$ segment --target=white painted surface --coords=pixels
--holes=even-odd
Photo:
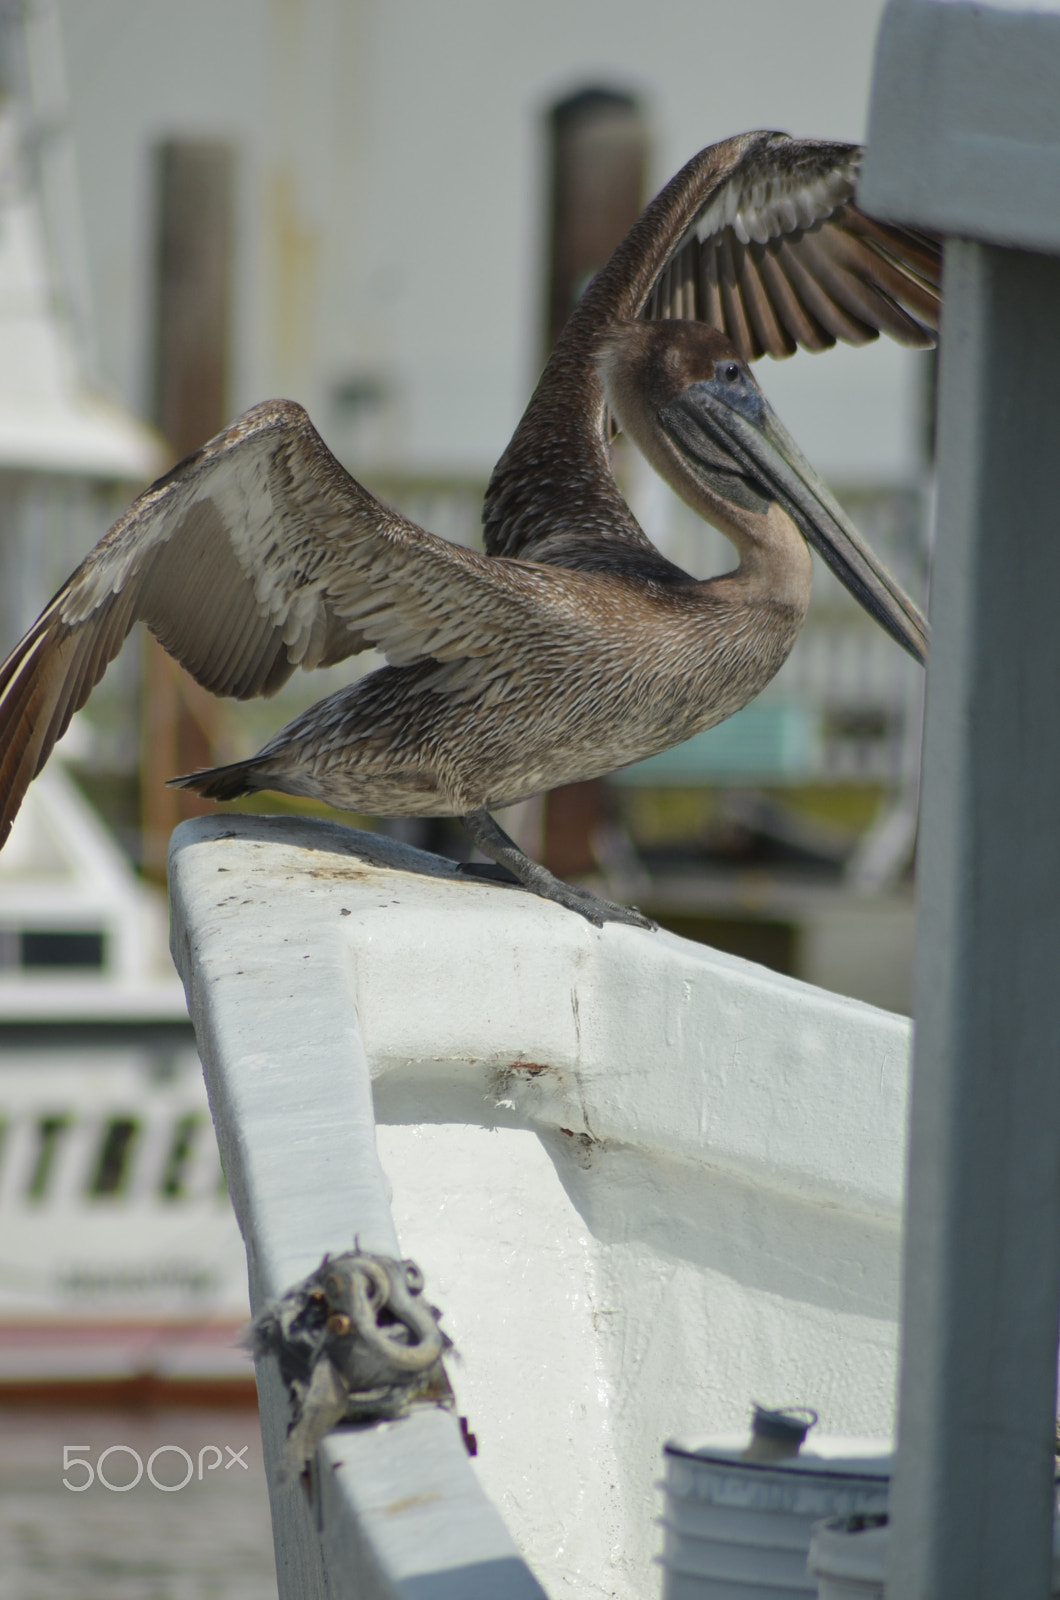
[[[551,1595],[640,1597],[656,1588],[655,1481],[662,1439],[678,1431],[744,1427],[751,1402],[814,1404],[828,1432],[888,1435],[894,1374],[895,1293],[908,1023],[673,936],[611,926],[603,930],[519,890],[468,883],[448,863],[333,824],[226,816],[186,824],[175,834],[171,860],[175,954],[189,991],[223,1153],[250,1252],[253,1294],[276,1293],[316,1265],[324,1248],[392,1248],[385,1182],[402,1251],[417,1257],[460,1353],[451,1375],[481,1447],[475,1470]],[[370,1151],[373,1108],[384,1180]],[[349,1435],[338,1434],[325,1449],[341,1459]]]

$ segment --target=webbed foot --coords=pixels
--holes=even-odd
[[[534,861],[504,832],[486,810],[481,809],[461,817],[461,821],[476,844],[504,872],[527,889],[582,916],[599,928],[607,922],[616,922],[641,928],[648,931],[657,931],[658,924],[633,907],[622,906],[601,898],[588,891],[568,884]],[[463,864],[460,870],[496,879],[497,874],[471,864]]]

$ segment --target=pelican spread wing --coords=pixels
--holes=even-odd
[[[377,500],[340,467],[298,404],[280,400],[257,406],[142,494],[64,585],[0,670],[0,845],[6,837],[26,789],[138,620],[144,620],[170,654],[212,693],[244,699],[274,693],[298,666],[326,666],[375,645],[395,665],[426,657],[445,663],[482,656],[550,608],[553,586],[545,569],[489,560],[423,530]],[[449,671],[443,687],[459,689],[459,675]]]
[[[863,150],[856,145],[794,140],[779,134],[752,135],[727,176],[711,184],[690,227],[669,247],[640,314],[648,318],[681,317],[704,321],[724,331],[743,360],[791,355],[797,347],[820,351],[841,341],[859,346],[886,332],[904,345],[931,347],[938,321],[940,249],[936,240],[908,228],[877,222],[858,209],[854,198]]]
[[[534,485],[547,474],[550,496],[581,503],[584,485],[607,471],[603,393],[597,369],[603,342],[616,325],[636,319],[684,318],[710,324],[726,334],[742,360],[792,355],[797,347],[819,352],[840,342],[863,345],[885,332],[906,345],[929,347],[935,343],[939,307],[941,244],[926,234],[871,218],[856,205],[856,187],[863,151],[859,145],[794,139],[781,132],[747,133],[706,148],[690,160],[653,200],[582,295],[557,343],[534,396],[491,480],[484,513],[487,549],[496,554],[564,560],[564,543]],[[648,542],[614,491],[607,542],[646,548]],[[570,559],[584,559],[584,540]]]

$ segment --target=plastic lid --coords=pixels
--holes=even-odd
[[[755,1462],[742,1459],[747,1446],[747,1434],[725,1434],[721,1435],[681,1435],[668,1440],[664,1446],[664,1454],[759,1472],[763,1471],[817,1475],[848,1475],[886,1480],[890,1477],[893,1457],[893,1442],[887,1439],[853,1436],[813,1436],[812,1443],[790,1458],[769,1462]]]

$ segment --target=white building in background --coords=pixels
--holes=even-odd
[[[153,148],[161,138],[223,137],[238,149],[239,203],[234,411],[275,393],[300,399],[337,452],[364,471],[486,475],[505,444],[535,380],[541,341],[545,146],[543,114],[555,100],[590,83],[618,87],[640,97],[653,127],[652,179],[656,187],[704,143],[758,125],[839,139],[863,136],[871,53],[881,0],[616,0],[185,0],[59,0],[101,368],[125,402],[143,411],[150,386]],[[883,341],[874,349],[763,363],[762,381],[816,466],[836,481],[881,484],[908,481],[915,470],[918,358]]]
[[[53,7],[38,2],[39,26],[26,30],[13,10],[0,15],[0,572],[0,640],[5,650],[104,527],[115,496],[154,477],[166,460],[164,442],[125,407],[100,392],[86,363],[87,343],[75,285],[76,198],[58,182],[71,153],[57,68],[61,58]]]

